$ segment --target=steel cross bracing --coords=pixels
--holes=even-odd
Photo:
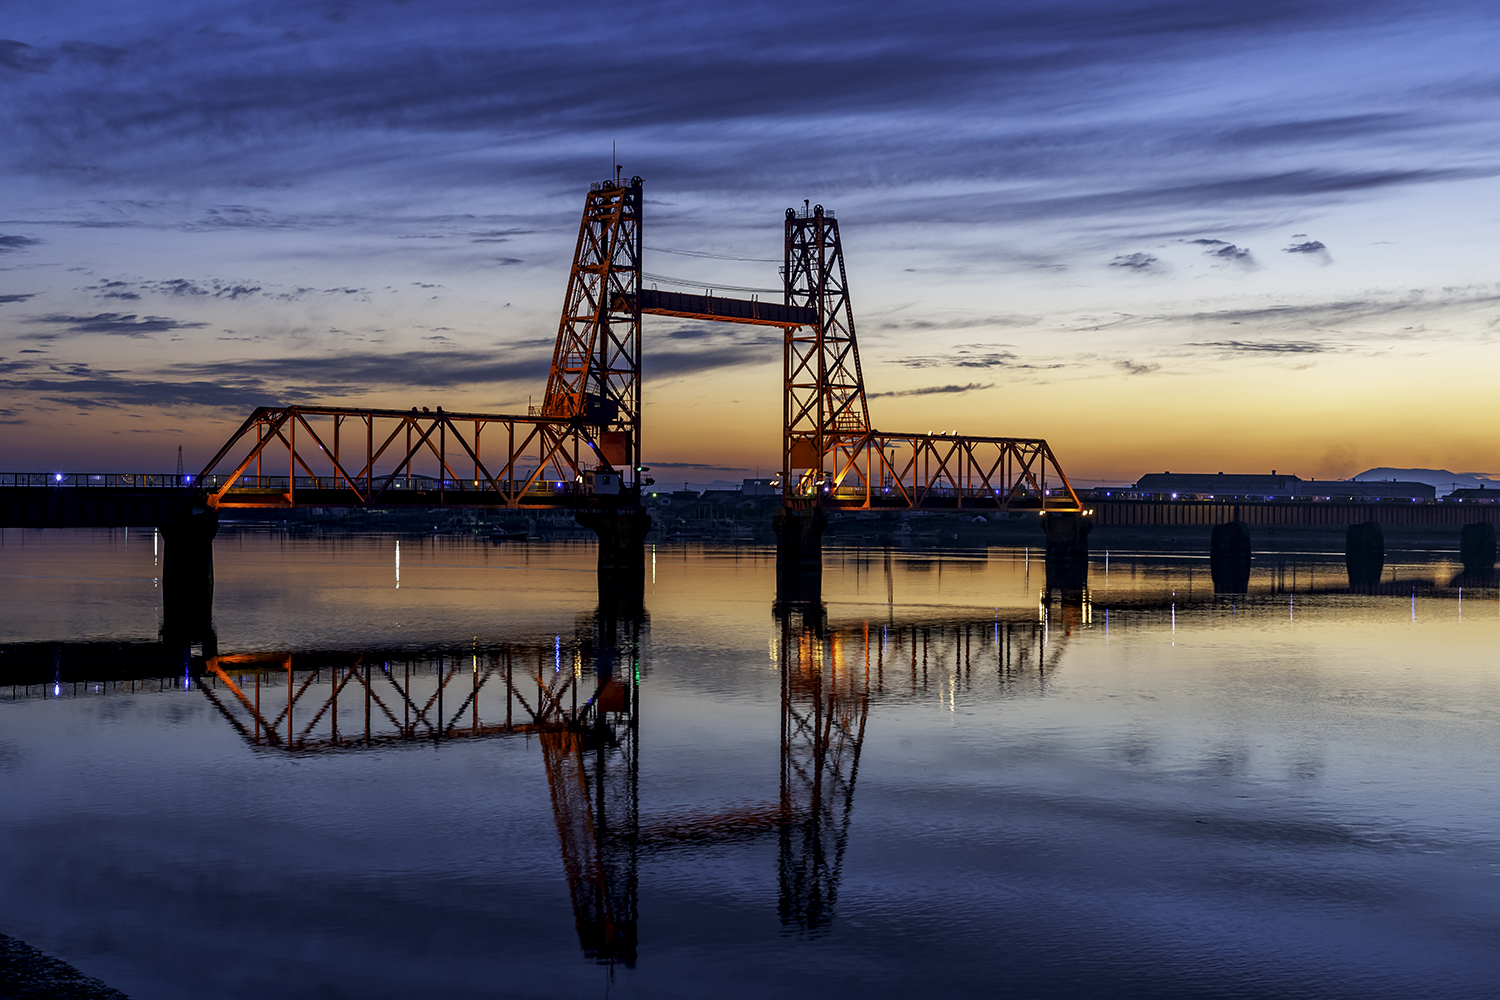
[[[296,657],[289,653],[209,656],[196,685],[226,720],[253,746],[302,754],[386,748],[404,743],[517,735],[539,737],[579,941],[586,955],[602,962],[635,962],[637,892],[639,627],[635,622],[596,621],[598,632],[567,644],[507,644],[500,648],[429,660],[361,655]],[[581,685],[586,660],[594,667],[592,691]],[[362,724],[340,730],[341,715],[361,716]]]
[[[526,415],[307,406],[263,407],[253,412],[196,479],[213,507],[378,506],[612,507],[638,504],[640,452],[640,280],[642,181],[638,176],[623,183],[617,178],[593,185],[586,198],[544,403]]]
[[[787,505],[865,508],[943,508],[1081,510],[1081,504],[1046,442],[1040,439],[880,432],[871,428],[837,219],[820,205],[799,213],[793,208],[785,212],[785,301],[816,310],[816,327],[785,327],[782,487]]]
[[[583,709],[573,711],[571,725],[542,734],[540,740],[580,944],[586,956],[606,964],[635,964],[637,944],[639,789],[638,729],[640,622],[597,617],[594,631],[576,649],[572,674],[581,676],[585,660],[594,660],[596,688]]]
[[[781,742],[781,807],[778,910],[783,923],[814,932],[832,922],[848,836],[860,755],[870,705],[871,685],[869,626],[865,624],[863,669],[848,660],[841,632],[828,632],[807,622],[793,624],[791,614],[782,616],[779,664],[782,682]]]
[[[946,434],[902,434],[875,431],[834,441],[821,482],[805,472],[787,496],[794,502],[849,508],[992,509],[1028,509],[1064,512],[1081,510],[1078,498],[1045,440]]]
[[[557,670],[552,646],[509,644],[497,649],[434,657],[415,657],[395,651],[389,655],[264,653],[208,656],[197,685],[236,730],[255,747],[305,754],[362,750],[425,741],[539,734],[593,725],[596,696],[578,690],[573,669]],[[360,721],[352,730],[340,720],[352,713]]]
[[[643,191],[641,177],[625,183],[607,181],[596,185],[587,194],[545,396],[538,415],[550,418],[578,420],[599,428],[599,441],[611,465],[628,473],[627,482],[633,484],[640,459],[640,396],[641,312],[639,298],[641,272]]]
[[[578,420],[553,420],[526,416],[304,406],[257,408],[197,477],[197,486],[208,491],[208,504],[219,508],[310,506],[449,506],[504,507],[613,506],[634,500],[618,480],[596,470],[608,467],[597,429]]]
[[[820,470],[823,456],[842,452],[845,440],[869,434],[870,424],[837,220],[820,205],[800,215],[793,209],[787,209],[784,245],[784,280],[786,304],[807,307],[816,316],[814,326],[787,327],[784,346],[783,483],[788,482],[792,469]]]

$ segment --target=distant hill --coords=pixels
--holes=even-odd
[[[1435,486],[1438,496],[1443,496],[1455,489],[1472,488],[1500,488],[1500,481],[1484,473],[1457,473],[1445,470],[1379,467],[1362,472],[1350,478],[1359,481],[1371,481],[1392,480],[1423,483]]]

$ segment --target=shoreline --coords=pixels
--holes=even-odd
[[[0,933],[0,994],[10,1000],[129,1000],[126,994],[93,977],[86,975],[64,961],[51,956],[19,939]]]

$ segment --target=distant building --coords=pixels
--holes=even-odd
[[[1160,474],[1148,474],[1142,477],[1130,492],[1137,497],[1145,499],[1198,499],[1263,501],[1275,499],[1292,499],[1299,496],[1300,478],[1288,475],[1192,474],[1175,474],[1165,472]]]
[[[1493,489],[1482,487],[1476,488],[1466,488],[1454,490],[1447,494],[1445,500],[1454,501],[1469,503],[1495,503],[1500,502],[1500,488]]]
[[[1426,483],[1403,481],[1364,481],[1344,480],[1324,481],[1312,480],[1301,483],[1301,496],[1329,500],[1400,500],[1425,502],[1435,500],[1436,488]]]
[[[1302,480],[1295,475],[1179,474],[1165,473],[1144,475],[1132,489],[1111,491],[1117,495],[1148,499],[1268,501],[1306,499],[1310,500],[1367,502],[1384,500],[1393,501],[1423,502],[1435,500],[1436,491],[1432,485],[1416,482],[1333,480]],[[1493,495],[1500,495],[1500,491],[1488,491]]]
[[[760,479],[745,478],[740,492],[747,496],[762,496],[779,495],[781,491],[779,482],[771,478]]]

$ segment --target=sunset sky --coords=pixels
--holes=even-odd
[[[1125,481],[1149,471],[1270,471],[1334,478],[1379,465],[1500,473],[1496,385],[1500,290],[1500,6],[1490,3],[1058,0],[918,3],[177,2],[72,0],[0,3],[0,471],[148,471],[204,462],[253,405],[286,402],[517,411],[542,392],[585,190],[616,162],[645,179],[647,271],[704,286],[776,287],[783,210],[810,198],[840,219],[873,421],[880,429],[1044,436],[1075,480]],[[678,480],[734,479],[779,464],[780,346],[774,331],[646,318],[646,461]]]

